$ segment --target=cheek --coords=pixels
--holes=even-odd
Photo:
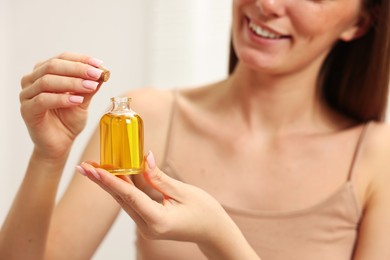
[[[326,36],[331,37],[337,39],[340,34],[346,29],[352,25],[355,20],[357,15],[357,11],[349,6],[338,6],[333,8],[331,7],[327,8],[318,6],[313,6],[305,7],[301,6],[297,6],[294,10],[291,15],[291,21],[295,30],[297,34],[306,38],[311,38],[317,36],[323,37]]]
[[[312,7],[308,7],[296,6],[291,14],[291,22],[295,32],[297,34],[300,36],[310,36],[316,33],[322,33],[329,24],[330,20],[327,20],[327,15],[318,8]]]
[[[242,2],[248,2],[248,0],[236,0],[233,2],[232,17],[232,26],[233,32],[238,32],[241,28],[242,25],[244,21],[243,5]]]

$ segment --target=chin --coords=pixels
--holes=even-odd
[[[263,74],[275,74],[279,73],[280,67],[277,63],[277,59],[269,57],[263,56],[260,54],[253,51],[239,51],[237,54],[240,64],[240,66],[251,69]]]

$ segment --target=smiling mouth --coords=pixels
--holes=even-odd
[[[250,30],[256,34],[258,36],[268,39],[277,39],[288,38],[288,36],[282,35],[275,32],[272,32],[254,23],[253,21],[249,20],[249,26]]]

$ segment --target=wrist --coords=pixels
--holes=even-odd
[[[197,244],[198,246],[208,259],[213,260],[221,259],[230,260],[260,260],[259,256],[256,253],[247,241],[244,236],[240,230],[230,217],[226,214],[225,221],[219,221],[218,228],[214,229],[213,228],[213,232],[207,241],[202,242]]]
[[[41,153],[38,149],[34,148],[30,158],[26,174],[26,177],[30,176],[36,178],[42,175],[43,178],[51,177],[48,179],[52,179],[53,177],[59,181],[66,164],[69,154],[69,152],[61,156],[50,156],[45,153]]]
[[[61,165],[65,165],[69,155],[70,149],[69,149],[58,154],[49,153],[40,149],[36,147],[34,147],[31,157],[31,158],[30,162],[39,161],[39,163],[45,166],[51,167],[55,167]]]

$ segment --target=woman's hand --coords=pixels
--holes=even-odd
[[[146,166],[144,177],[149,184],[163,195],[162,203],[156,202],[135,186],[128,176],[120,176],[119,178],[100,168],[94,168],[98,165],[94,163],[84,163],[76,167],[80,173],[88,177],[111,195],[136,223],[143,236],[150,239],[163,239],[195,242],[210,259],[259,259],[247,242],[238,228],[215,198],[199,188],[176,180],[168,176],[156,167],[153,155],[150,151],[146,157]]]
[[[22,90],[20,94],[21,112],[35,146],[35,151],[47,158],[60,158],[67,155],[74,140],[84,127],[86,123],[87,115],[87,109],[91,99],[101,84],[99,78],[103,71],[98,68],[102,63],[101,61],[84,55],[69,53],[65,53],[58,56],[37,64],[31,73],[23,77],[21,81]]]
[[[169,177],[156,167],[152,153],[150,151],[146,157],[147,162],[144,177],[149,184],[163,195],[163,201],[160,203],[153,200],[146,194],[137,188],[130,179],[129,176],[114,176],[105,170],[100,168],[95,168],[96,163],[83,163],[76,168],[83,174],[87,176],[112,195],[112,196],[136,223],[141,232],[146,238],[155,239],[164,239],[188,241],[199,242],[198,240],[204,240],[213,235],[213,230],[217,227],[220,220],[228,217],[221,205],[214,198],[204,191],[194,186],[186,184]]]

